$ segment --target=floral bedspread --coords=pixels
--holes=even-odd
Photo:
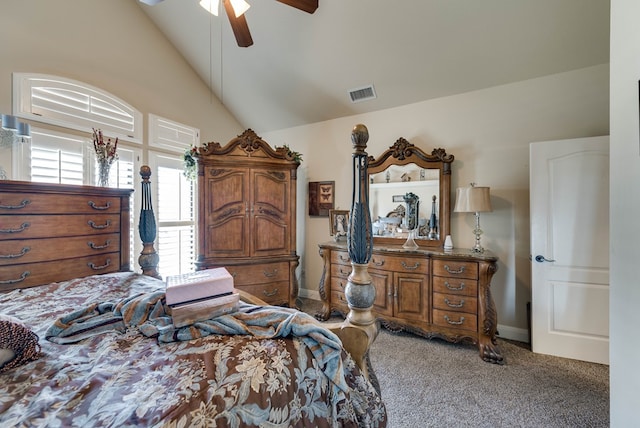
[[[163,342],[144,336],[137,328],[109,331],[86,338],[75,344],[60,345],[44,340],[45,332],[60,317],[93,302],[116,301],[143,293],[152,293],[165,288],[162,281],[132,273],[118,273],[91,277],[0,294],[0,312],[19,318],[38,334],[44,355],[39,359],[0,375],[0,426],[27,426],[200,427],[236,427],[253,426],[278,427],[304,426],[323,427],[382,427],[386,425],[386,411],[374,387],[363,377],[350,357],[342,350],[342,368],[346,390],[335,388],[335,382],[327,377],[321,364],[302,338],[292,337],[257,338],[245,335],[211,335],[187,341]]]

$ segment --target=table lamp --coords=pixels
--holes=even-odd
[[[456,195],[456,202],[454,212],[474,213],[476,222],[474,231],[475,237],[475,245],[471,250],[476,253],[483,253],[484,249],[480,243],[480,237],[483,232],[480,228],[480,212],[491,212],[492,208],[490,198],[490,187],[478,187],[472,182],[469,187],[457,188]]]

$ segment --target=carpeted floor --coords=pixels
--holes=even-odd
[[[481,361],[475,346],[454,344],[435,339],[429,340],[407,333],[391,333],[383,329],[370,350],[371,361],[379,381],[389,418],[389,428],[440,427],[609,427],[609,366],[531,353],[526,344],[498,339],[507,363],[503,367]],[[316,308],[313,301],[304,301],[303,310],[313,314]]]

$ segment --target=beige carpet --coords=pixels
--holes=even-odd
[[[609,426],[609,366],[601,365],[531,353],[526,344],[502,340],[498,340],[507,364],[502,366],[482,362],[475,346],[449,343],[438,339],[428,340],[408,333],[391,333],[383,329],[371,348],[370,355],[388,412],[389,428],[462,427],[569,427],[592,428]],[[304,300],[302,309],[313,314],[317,307],[316,302]]]
[[[507,363],[503,367],[483,362],[474,346],[451,344],[437,339],[429,340],[403,333],[395,334],[382,330],[370,352],[371,358],[387,408],[390,428],[423,427],[609,427],[609,370],[607,366],[535,354],[526,348],[504,340],[499,342]]]

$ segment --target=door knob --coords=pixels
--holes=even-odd
[[[545,262],[554,262],[556,261],[552,259],[548,259],[541,255],[538,255],[535,257],[535,261],[540,263]]]

